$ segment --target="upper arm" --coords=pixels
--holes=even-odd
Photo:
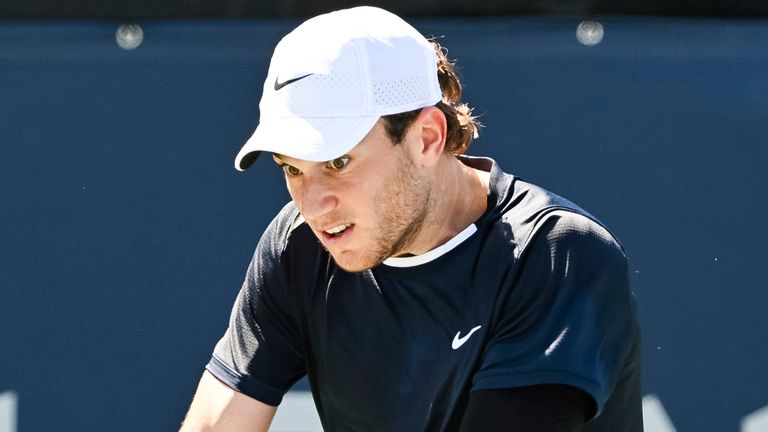
[[[587,420],[592,417],[595,409],[593,400],[588,394],[574,387],[563,385],[551,384],[525,387],[474,391],[470,394],[469,401],[461,422],[460,432],[493,432],[500,431],[509,432],[524,431],[551,432],[580,431]]]
[[[180,431],[187,432],[214,430],[218,432],[237,431],[267,431],[276,411],[276,407],[268,405],[234,390],[221,382],[206,370],[201,379],[191,406]]]

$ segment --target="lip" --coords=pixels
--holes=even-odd
[[[336,235],[329,234],[324,230],[320,232],[321,238],[324,244],[329,245],[337,245],[347,240],[351,236],[356,226],[352,224],[341,233]],[[336,225],[333,226],[342,225],[340,224]]]

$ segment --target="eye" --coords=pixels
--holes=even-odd
[[[287,164],[283,164],[282,167],[287,176],[293,177],[297,176],[301,174],[301,170],[291,165]]]
[[[343,156],[332,160],[328,162],[328,167],[335,170],[340,170],[347,166],[349,162],[350,158],[346,156]]]

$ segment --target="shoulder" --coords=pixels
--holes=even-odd
[[[251,274],[255,271],[279,275],[283,285],[290,286],[304,286],[311,280],[324,280],[324,276],[329,265],[330,257],[305,220],[301,215],[293,202],[289,202],[274,218],[264,232],[259,242],[254,255],[251,268]],[[311,271],[317,274],[317,278],[308,277]]]
[[[570,209],[554,208],[542,214],[534,224],[524,246],[524,250],[536,243],[545,243],[551,249],[577,250],[581,252],[586,252],[606,254],[614,254],[620,257],[625,258],[622,246],[616,238],[602,223],[588,215]]]
[[[534,244],[543,242],[553,247],[579,247],[588,248],[597,247],[612,250],[623,256],[623,249],[619,241],[600,220],[573,202],[541,187],[509,175],[508,187],[499,191],[496,206],[489,214],[492,223],[514,241],[518,257],[522,256]]]
[[[269,253],[273,255],[282,255],[297,242],[302,247],[308,240],[311,244],[314,236],[293,202],[291,201],[284,206],[273,219],[263,233],[259,242],[258,250]]]
[[[524,279],[531,288],[547,286],[560,293],[575,280],[594,291],[606,286],[600,280],[610,280],[611,289],[627,286],[628,263],[624,250],[619,241],[600,220],[573,202],[543,188],[508,174],[504,174],[503,188],[498,186],[497,203],[491,214],[490,220],[495,238],[512,245],[516,273],[524,275]]]
[[[520,259],[524,271],[550,281],[549,286],[566,295],[582,295],[588,292],[604,294],[610,292],[624,299],[628,293],[628,262],[623,249],[619,242],[602,224],[586,215],[569,210],[557,209],[548,212],[537,221],[522,249]]]
[[[294,230],[304,222],[294,203],[290,201],[282,208],[272,220],[265,231],[263,237],[271,237],[275,239],[287,240],[292,231]]]
[[[289,201],[272,220],[262,234],[254,252],[248,273],[249,279],[260,279],[282,275],[283,280],[289,270],[290,262],[296,261],[295,254],[304,251],[304,255],[316,251],[317,241],[313,241],[314,235],[311,231],[293,203]]]

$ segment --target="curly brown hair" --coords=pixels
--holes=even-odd
[[[442,93],[442,100],[435,105],[444,113],[447,121],[447,131],[445,151],[454,154],[464,154],[474,138],[478,137],[478,129],[482,126],[472,114],[472,110],[467,104],[460,101],[462,90],[462,86],[454,68],[455,64],[447,58],[447,51],[437,41],[431,40],[436,55],[438,74],[438,79]],[[394,143],[401,143],[407,130],[421,111],[421,109],[383,116],[385,130]]]

